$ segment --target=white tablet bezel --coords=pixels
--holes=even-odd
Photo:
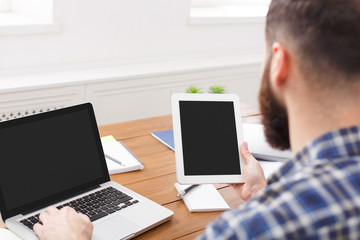
[[[240,183],[244,182],[243,175],[242,176],[244,163],[240,153],[240,145],[243,141],[243,133],[241,121],[240,103],[238,95],[234,94],[200,94],[178,93],[174,93],[171,97],[172,111],[173,125],[174,137],[175,151],[176,167],[177,179],[180,184],[193,184],[216,183]],[[207,175],[189,176],[185,176],[184,171],[183,151],[182,140],[179,101],[220,101],[233,102],[235,119],[237,135],[239,156],[240,156],[240,170],[241,174],[237,175]]]

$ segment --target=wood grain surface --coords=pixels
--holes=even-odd
[[[173,219],[137,237],[136,239],[178,239],[183,240],[192,239],[201,234],[208,223],[216,219],[223,212],[190,213],[181,199],[176,196],[177,193],[174,187],[176,180],[175,157],[174,152],[169,149],[150,135],[154,131],[159,131],[172,129],[172,120],[171,115],[131,121],[103,126],[99,126],[100,136],[112,135],[118,140],[120,140],[138,157],[142,160],[145,166],[144,170],[112,175],[111,180],[119,183],[160,204],[174,212]],[[243,201],[237,197],[231,188],[224,184],[215,184],[218,190],[232,209],[238,207]],[[258,110],[246,104],[241,104],[242,122],[257,123],[261,121],[260,114]],[[0,220],[0,228],[5,226]]]

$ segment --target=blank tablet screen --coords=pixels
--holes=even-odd
[[[197,101],[179,101],[181,128],[184,166],[184,174],[189,176],[192,175],[232,175],[241,174],[238,144],[236,130],[234,107],[233,102]]]

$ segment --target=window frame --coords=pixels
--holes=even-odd
[[[191,6],[194,7],[202,7],[200,8],[207,7],[226,6],[257,6],[262,5],[262,6],[270,4],[271,0],[191,0]]]
[[[10,12],[10,0],[0,0],[0,12]]]
[[[30,1],[26,0],[0,0],[0,3],[2,7],[0,10],[0,36],[15,35],[40,34],[45,34],[59,33],[61,29],[60,27],[60,23],[54,21],[53,14],[54,10],[53,3],[54,0],[34,0]],[[42,3],[47,3],[44,5],[38,5]]]
[[[191,5],[190,7],[188,24],[191,25],[227,24],[242,23],[264,23],[268,8],[270,4],[271,0],[191,0]]]

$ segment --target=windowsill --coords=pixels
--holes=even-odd
[[[253,22],[258,22],[262,23],[265,22],[265,17],[267,13],[268,6],[218,6],[216,7],[192,8],[190,12],[190,17],[189,21],[190,25],[216,24],[246,23]]]
[[[31,34],[55,33],[60,32],[60,24],[50,21],[46,21],[37,19],[23,15],[11,12],[2,12],[0,15],[0,35],[8,35]]]
[[[180,75],[201,72],[210,72],[214,70],[229,69],[236,69],[236,71],[243,68],[248,70],[249,66],[255,66],[260,69],[261,61],[261,55],[248,53],[250,54],[243,54],[240,58],[238,55],[232,56],[209,57],[189,59],[166,61],[124,65],[118,64],[90,64],[79,69],[72,65],[67,67],[63,66],[59,66],[52,68],[39,70],[38,72],[7,75],[1,76],[0,85],[0,93],[38,89],[52,87],[71,86],[75,85],[96,83],[103,82],[122,81],[132,79],[144,79],[149,77],[155,79],[166,76],[180,74]]]

